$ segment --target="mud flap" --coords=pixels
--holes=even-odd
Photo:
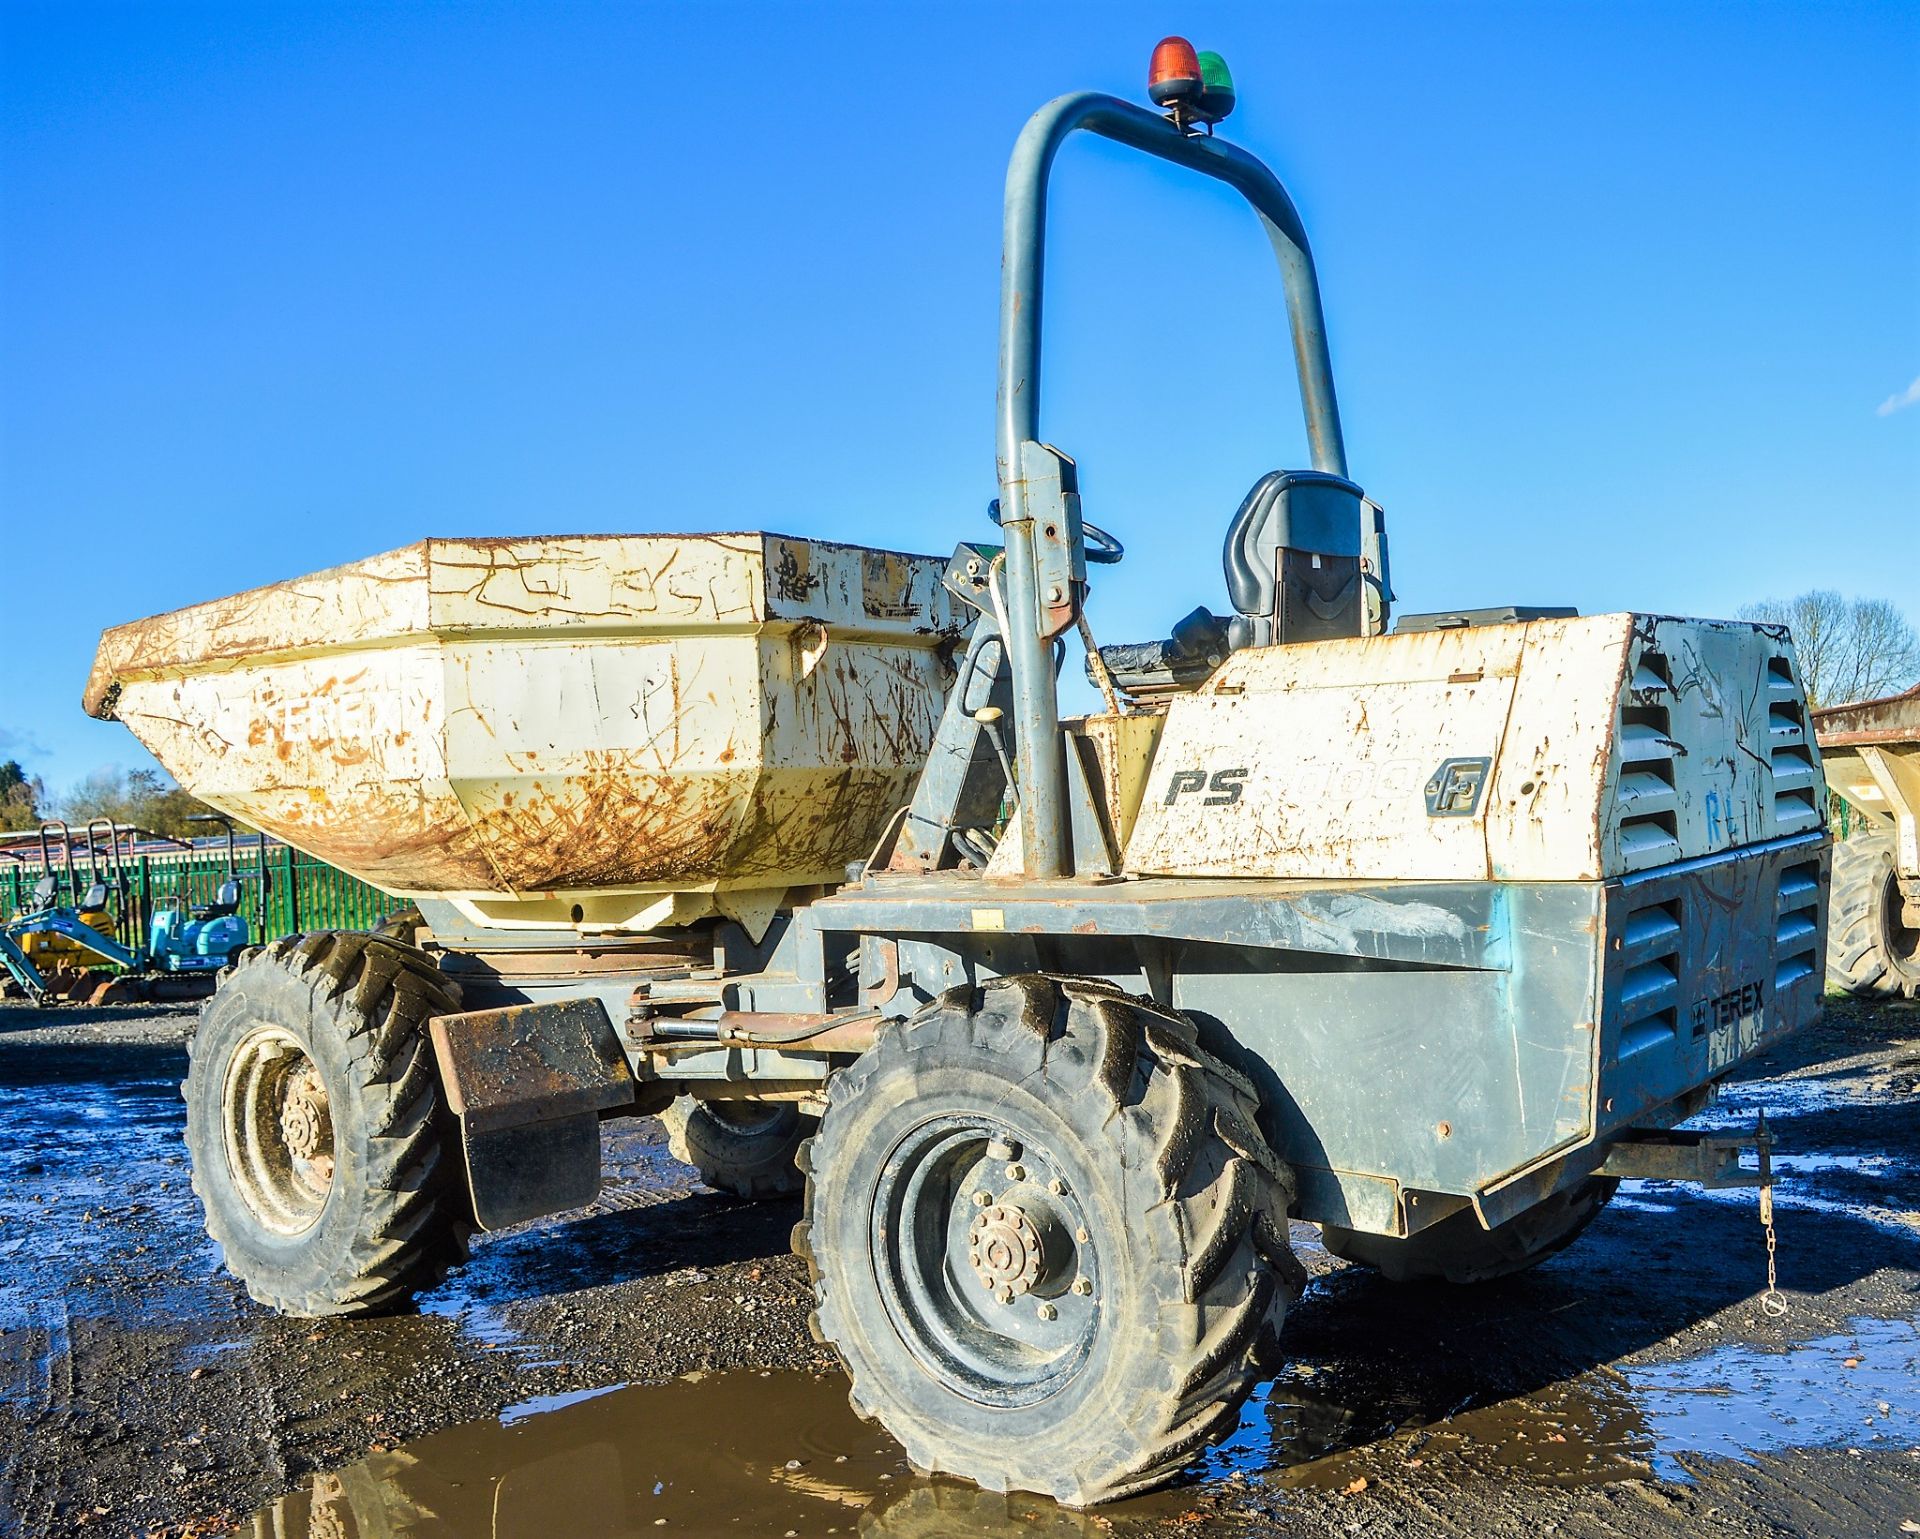
[[[434,1017],[429,1028],[450,1108],[460,1120],[462,1146],[477,1223],[488,1231],[589,1203],[599,1192],[601,1165],[599,1113],[635,1102],[637,1087],[603,1004],[587,999]]]

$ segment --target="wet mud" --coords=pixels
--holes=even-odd
[[[191,1014],[0,1012],[0,1500],[0,1533],[367,1539],[377,1535],[943,1535],[1217,1534],[1896,1535],[1920,1529],[1920,1012],[1842,1007],[1725,1092],[1705,1122],[1744,1126],[1763,1108],[1778,1137],[1781,1318],[1759,1308],[1766,1253],[1751,1194],[1630,1182],[1582,1241],[1525,1277],[1479,1289],[1399,1288],[1335,1261],[1295,1227],[1313,1282],[1287,1323],[1288,1367],[1248,1402],[1238,1430],[1170,1490],[1087,1514],[917,1478],[889,1438],[848,1410],[843,1382],[806,1333],[802,1274],[784,1247],[791,1206],[740,1204],[705,1191],[667,1157],[655,1123],[608,1124],[608,1187],[594,1211],[481,1239],[472,1263],[408,1317],[379,1321],[284,1322],[253,1306],[220,1269],[186,1180],[178,1089]]]

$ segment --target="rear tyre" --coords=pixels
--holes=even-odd
[[[416,950],[375,934],[326,932],[284,939],[246,955],[202,1011],[183,1088],[193,1185],[226,1263],[255,1299],[284,1314],[302,1316],[369,1313],[399,1307],[464,1258],[471,1224],[450,1117],[443,1109],[437,1068],[425,1025],[430,1016],[459,1008],[459,989]]]
[[[408,946],[417,946],[421,933],[428,928],[422,913],[417,905],[410,904],[383,917],[372,929],[372,933],[401,943]]]
[[[1285,1308],[1304,1278],[1285,1239],[1293,1181],[1258,1133],[1253,1087],[1198,1047],[1191,1024],[1099,984],[1026,975],[945,994],[830,1081],[827,1110],[800,1160],[807,1173],[807,1214],[794,1236],[815,1282],[814,1334],[840,1352],[854,1410],[885,1425],[920,1469],[956,1475],[994,1491],[1034,1491],[1078,1507],[1160,1485],[1236,1425],[1238,1407],[1267,1364]]]
[[[1572,1244],[1609,1202],[1619,1183],[1613,1178],[1590,1177],[1489,1230],[1482,1227],[1471,1208],[1461,1210],[1407,1238],[1386,1237],[1330,1225],[1322,1226],[1323,1242],[1330,1253],[1343,1260],[1375,1270],[1390,1281],[1468,1284],[1495,1280],[1525,1271]]]
[[[704,1101],[683,1095],[660,1113],[673,1157],[695,1169],[705,1185],[738,1197],[758,1200],[798,1195],[805,1181],[794,1161],[800,1144],[813,1132],[814,1119],[804,1116],[790,1103],[742,1101]]]
[[[1903,902],[1895,870],[1893,837],[1888,833],[1843,840],[1834,846],[1828,934],[1827,973],[1829,983],[1860,999],[1878,1000],[1920,998],[1920,933],[1902,923]]]

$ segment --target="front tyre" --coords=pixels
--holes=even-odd
[[[246,955],[202,1011],[183,1088],[193,1186],[203,1205],[207,1230],[253,1298],[286,1315],[367,1314],[400,1306],[464,1258],[470,1219],[426,1025],[428,1017],[458,1009],[459,989],[415,949],[377,934],[324,932],[284,939]]]
[[[794,1238],[814,1277],[816,1334],[836,1347],[850,1377],[853,1408],[885,1425],[920,1469],[960,1476],[995,1491],[1036,1491],[1073,1506],[1112,1500],[1167,1481],[1204,1446],[1231,1432],[1302,1276],[1285,1240],[1292,1181],[1257,1131],[1253,1087],[1198,1047],[1191,1024],[1099,984],[1026,975],[947,993],[833,1079],[818,1132],[802,1152],[808,1211]]]

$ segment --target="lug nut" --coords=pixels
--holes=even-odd
[[[983,1190],[975,1192],[972,1200],[977,1207],[985,1207],[991,1205],[993,1199],[990,1193]]]
[[[1043,1321],[1052,1321],[1056,1319],[1058,1314],[1057,1308],[1050,1302],[1042,1301],[1038,1307],[1038,1316]]]
[[[1076,1229],[1075,1234],[1076,1242],[1083,1245],[1090,1242],[1090,1232],[1083,1226]]]
[[[1026,1168],[1018,1163],[1008,1164],[1006,1171],[1007,1179],[1017,1182],[1026,1180],[1027,1174]]]
[[[1065,1196],[1069,1189],[1067,1184],[1062,1178],[1054,1177],[1048,1183],[1048,1191],[1055,1196]]]
[[[1076,1294],[1082,1296],[1092,1295],[1093,1287],[1091,1280],[1085,1277],[1077,1277],[1072,1284],[1072,1291]]]

